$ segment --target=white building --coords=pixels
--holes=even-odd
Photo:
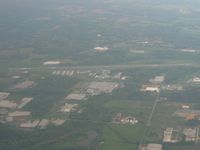
[[[46,65],[59,65],[60,63],[60,61],[47,61],[42,64]]]

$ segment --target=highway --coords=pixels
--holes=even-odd
[[[174,64],[170,63],[165,63],[167,64],[129,64],[113,65],[100,65],[80,66],[53,66],[43,65],[39,67],[23,68],[9,68],[10,70],[27,69],[33,70],[50,69],[74,69],[87,70],[91,70],[108,69],[126,69],[143,68],[159,68],[176,67],[193,67],[200,68],[200,64],[190,63],[185,63],[177,64],[179,63]]]

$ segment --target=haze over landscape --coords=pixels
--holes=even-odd
[[[200,144],[200,37],[200,1],[192,0],[68,0],[0,0],[0,150],[199,150]]]

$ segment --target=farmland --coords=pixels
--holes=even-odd
[[[56,150],[123,150],[137,150],[150,144],[161,144],[163,150],[182,150],[187,149],[198,150],[199,146],[200,112],[200,46],[199,9],[200,3],[176,0],[162,1],[152,0],[148,1],[142,0],[79,0],[57,1],[53,0],[35,1],[16,0],[12,2],[8,0],[0,2],[0,16],[1,22],[0,33],[0,149],[5,150]],[[187,135],[193,134],[192,138]],[[164,140],[165,133],[167,138]]]

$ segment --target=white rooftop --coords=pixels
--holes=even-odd
[[[42,64],[46,65],[56,65],[60,64],[60,61],[47,61]]]

